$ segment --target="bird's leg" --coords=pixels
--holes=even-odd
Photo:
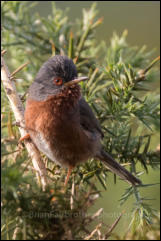
[[[25,140],[30,138],[30,134],[28,132],[26,135],[20,138],[18,142],[20,143],[21,142]]]
[[[74,167],[73,166],[69,166],[67,175],[65,181],[64,186],[65,188],[68,183],[69,179],[69,178]],[[53,202],[56,201],[56,197],[54,197],[56,196],[52,197],[51,201]],[[51,188],[50,193],[53,194],[54,192],[53,188],[52,190]],[[64,189],[59,192],[65,193],[65,189],[63,188]]]
[[[65,180],[64,187],[62,190],[60,190],[61,193],[65,193],[65,187],[67,186],[69,179],[70,176],[73,169],[73,166],[69,166],[67,175]],[[53,202],[55,202],[57,199],[54,195],[51,200]],[[52,188],[50,191],[51,194],[54,194],[54,190]]]
[[[66,186],[68,182],[70,176],[73,169],[73,166],[69,166],[67,176],[65,180],[64,186],[65,185]]]

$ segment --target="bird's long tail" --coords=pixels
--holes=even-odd
[[[135,186],[137,184],[141,184],[141,181],[137,178],[134,176],[123,167],[117,162],[107,153],[103,150],[96,156],[96,157],[100,159],[111,171],[119,176],[126,181]]]

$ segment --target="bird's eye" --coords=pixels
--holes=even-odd
[[[54,78],[54,85],[55,83],[58,87],[59,86],[63,84],[63,82],[62,78],[58,77]]]

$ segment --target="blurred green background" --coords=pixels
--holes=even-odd
[[[96,31],[96,38],[98,42],[103,40],[109,45],[113,32],[115,31],[120,35],[126,28],[128,31],[128,36],[127,40],[130,46],[140,46],[147,45],[147,50],[156,49],[154,56],[155,57],[159,56],[160,46],[160,1],[100,1],[97,4],[97,8],[99,12],[99,16],[104,18],[103,23]],[[109,177],[107,185],[107,191],[103,190],[100,185],[100,190],[102,190],[102,197],[96,203],[94,207],[90,212],[92,213],[102,207],[104,208],[104,212],[101,218],[105,223],[112,224],[119,215],[122,210],[126,211],[115,230],[115,232],[123,233],[127,228],[130,219],[132,206],[135,201],[131,198],[121,208],[118,201],[124,191],[129,185],[124,182],[119,182],[119,184],[115,185],[113,179],[113,175],[109,173]],[[69,8],[68,15],[69,21],[74,22],[77,18],[81,18],[83,8],[89,8],[94,1],[55,1],[58,8],[64,9]],[[155,198],[155,200],[150,202],[155,209],[159,210],[160,204],[159,185],[149,187],[143,191],[142,195],[148,197]],[[42,16],[46,17],[51,12],[51,2],[47,1],[41,1],[31,11],[38,12]],[[159,182],[159,170],[149,170],[150,174],[148,175],[144,174],[142,179],[144,183],[155,183]],[[152,144],[152,145],[157,147],[159,140],[159,132],[157,137]],[[159,90],[159,79],[156,87],[157,92]]]
[[[97,29],[96,34],[96,40],[104,40],[109,43],[113,32],[115,31],[120,35],[124,29],[128,29],[128,40],[129,44],[134,45],[141,46],[145,44],[147,45],[148,50],[151,49],[156,48],[159,53],[160,47],[160,1],[99,1],[97,3],[97,8],[101,17],[102,15],[104,20],[102,25]],[[82,8],[89,8],[94,1],[55,1],[58,8],[64,9],[69,8],[68,14],[70,21],[74,21],[82,16]],[[41,16],[46,16],[50,13],[51,9],[51,2],[47,1],[42,1],[34,8]]]

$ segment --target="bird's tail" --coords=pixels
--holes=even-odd
[[[141,184],[141,181],[137,178],[134,176],[123,167],[117,162],[107,153],[103,150],[96,156],[96,157],[100,159],[111,171],[119,176],[126,181],[135,186],[137,184]]]

